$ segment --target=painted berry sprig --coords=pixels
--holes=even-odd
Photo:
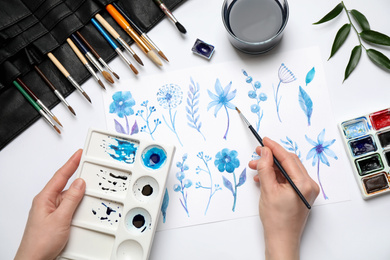
[[[314,25],[322,24],[322,23],[330,21],[336,17],[344,10],[348,18],[349,22],[345,24],[338,30],[333,43],[330,56],[328,60],[336,53],[343,44],[348,36],[352,28],[356,33],[358,38],[359,44],[353,48],[344,75],[344,81],[347,79],[356,67],[359,62],[363,48],[365,50],[370,60],[378,66],[386,70],[390,70],[390,60],[382,53],[374,49],[365,47],[362,42],[363,39],[366,43],[379,45],[390,46],[390,37],[377,31],[371,30],[370,25],[366,17],[360,12],[354,9],[348,10],[342,0],[337,6],[316,23]],[[361,32],[359,33],[356,27],[353,23],[351,17],[359,25]]]

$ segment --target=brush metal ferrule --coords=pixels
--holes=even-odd
[[[56,89],[55,91],[54,89],[54,94],[59,98],[62,103],[64,103],[68,108],[69,106],[69,104],[59,91]]]
[[[245,123],[248,127],[252,125],[249,123],[249,122],[241,112],[239,114],[241,118]]]
[[[36,101],[39,106],[51,117],[55,117],[55,115],[44,105],[42,101],[38,99],[37,101]]]
[[[79,85],[72,77],[72,76],[69,75],[67,78],[70,83],[77,89],[81,92],[84,93],[84,91]]]
[[[160,7],[165,14],[175,23],[179,22],[178,21],[173,15],[170,11],[165,5],[166,4],[161,3],[160,6]]]
[[[53,127],[55,126],[55,124],[47,114],[41,109],[40,111],[39,109],[39,112],[45,120],[47,122]]]
[[[93,55],[89,52],[88,52],[85,54],[88,59],[96,68],[97,69],[101,72],[105,71],[104,70],[103,68]]]
[[[129,45],[120,37],[118,37],[117,40],[124,48],[127,52],[129,52],[132,56],[136,54],[135,53]]]
[[[101,80],[100,79],[96,73],[91,66],[91,64],[90,66],[87,62],[86,64],[84,64],[87,69],[95,79],[97,81]]]
[[[120,58],[129,66],[132,64],[123,54],[119,48],[116,48],[115,50]]]
[[[144,40],[154,48],[157,52],[161,51],[155,43],[149,38],[147,34],[143,33],[142,32],[141,36]]]
[[[99,58],[99,60],[103,66],[109,70],[113,75],[114,73],[114,72],[108,64],[101,58]]]

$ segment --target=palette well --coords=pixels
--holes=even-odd
[[[356,178],[364,199],[367,199],[390,191],[390,108],[382,110],[349,120],[343,122],[339,125],[347,152],[349,156]]]
[[[159,213],[165,190],[165,185],[175,149],[174,145],[168,145],[135,138],[126,135],[110,132],[91,129],[88,134],[77,174],[86,181],[86,190],[85,195],[74,215],[71,227],[70,238],[60,257],[62,259],[107,260],[105,259],[122,260],[128,259],[137,260],[144,260],[148,259],[158,221]]]

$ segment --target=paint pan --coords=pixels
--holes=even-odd
[[[343,122],[339,124],[339,128],[354,172],[355,177],[360,188],[363,198],[366,199],[390,192],[389,184],[390,174],[390,109],[385,109],[380,111],[369,113]]]
[[[168,145],[141,139],[130,138],[129,136],[110,132],[91,129],[88,134],[77,175],[85,180],[87,185],[85,195],[74,215],[71,226],[70,238],[62,254],[60,259],[77,259],[148,260],[164,194],[166,181],[173,157],[175,149],[174,145]]]

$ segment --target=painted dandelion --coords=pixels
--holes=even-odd
[[[262,92],[260,93],[261,84],[259,81],[253,82],[253,78],[247,74],[246,70],[242,70],[243,73],[246,78],[246,82],[251,85],[253,90],[250,90],[248,93],[249,98],[254,99],[255,103],[251,105],[251,112],[257,115],[256,127],[256,131],[258,132],[260,128],[260,124],[263,117],[263,111],[261,108],[260,104],[261,102],[265,102],[267,100],[267,96],[266,94]]]
[[[176,177],[180,184],[174,184],[173,188],[175,192],[180,192],[182,196],[183,197],[179,199],[182,206],[186,212],[189,218],[189,214],[187,202],[187,193],[186,189],[190,188],[192,185],[192,181],[189,179],[185,179],[185,172],[189,169],[188,165],[184,164],[187,159],[187,154],[182,155],[182,162],[177,162],[176,167],[180,169],[178,170],[181,170],[176,173]]]
[[[183,93],[178,85],[172,84],[167,84],[163,86],[162,86],[157,93],[157,100],[162,107],[169,110],[169,123],[165,118],[163,114],[163,119],[166,124],[169,128],[176,136],[181,146],[183,146],[176,130],[175,119],[176,121],[176,115],[177,111],[175,110],[172,115],[172,110],[173,110],[181,104],[183,96]]]
[[[276,92],[274,88],[274,98],[275,100],[277,113],[279,121],[282,122],[280,116],[279,111],[280,103],[282,96],[279,97],[279,89],[281,85],[281,83],[288,84],[286,83],[290,83],[296,80],[296,78],[292,72],[282,63],[278,71],[279,82],[276,90]]]
[[[199,108],[199,99],[200,95],[199,90],[199,84],[194,82],[192,78],[190,78],[191,84],[190,84],[188,93],[186,111],[187,113],[188,125],[198,131],[202,136],[204,140],[206,140],[205,136],[203,134],[200,129],[202,125],[201,121],[200,120],[200,115],[198,114]]]
[[[212,160],[212,157],[206,155],[205,156],[203,152],[199,152],[197,155],[198,158],[202,160],[205,166],[205,168],[200,167],[202,166],[197,166],[196,170],[196,174],[198,174],[202,172],[209,174],[210,184],[206,186],[203,186],[201,182],[197,182],[196,184],[196,188],[199,189],[204,189],[209,190],[209,197],[207,205],[205,210],[204,215],[206,215],[212,198],[215,194],[217,191],[223,189],[218,185],[220,184],[214,184],[213,181],[212,175],[209,167],[208,162]]]
[[[314,141],[305,135],[306,140],[312,145],[314,146],[308,153],[306,159],[307,160],[313,158],[312,165],[313,166],[317,165],[317,176],[320,187],[325,200],[329,199],[325,193],[325,192],[321,183],[319,170],[320,164],[321,163],[326,164],[324,165],[330,166],[330,164],[326,156],[333,157],[336,161],[338,158],[334,152],[329,148],[335,141],[335,139],[334,139],[330,141],[324,141],[325,129],[323,129],[317,138],[317,142]]]
[[[147,100],[143,102],[142,102],[141,106],[145,108],[137,111],[136,116],[140,116],[143,120],[145,123],[145,125],[141,127],[140,131],[143,132],[148,133],[151,137],[153,141],[154,139],[153,134],[161,123],[161,121],[157,118],[153,119],[153,125],[151,122],[151,116],[155,111],[156,113],[156,109],[154,106],[150,106],[148,105],[149,101]]]
[[[121,123],[115,119],[114,118],[115,127],[116,131],[120,133],[127,134],[133,134],[138,132],[138,128],[136,120],[132,128],[132,131],[130,132],[128,117],[129,116],[134,114],[134,111],[132,107],[135,105],[135,100],[134,100],[130,91],[119,91],[115,93],[114,93],[112,97],[113,101],[110,105],[109,108],[109,113],[111,113],[115,114],[120,118],[125,118],[126,126],[127,127],[123,127]]]
[[[216,154],[214,163],[218,170],[222,173],[225,171],[229,173],[232,173],[233,177],[233,185],[226,177],[222,175],[223,183],[226,188],[231,191],[234,199],[233,204],[232,210],[234,213],[237,199],[237,188],[241,186],[245,183],[246,179],[246,168],[242,171],[237,184],[236,176],[234,170],[240,166],[240,162],[237,157],[238,155],[237,151],[225,148]]]
[[[209,110],[211,107],[215,106],[214,115],[216,117],[219,110],[223,107],[224,107],[227,115],[227,128],[224,136],[223,137],[226,141],[229,128],[229,114],[227,108],[234,109],[235,109],[235,105],[233,105],[230,101],[234,99],[236,95],[236,90],[229,92],[232,84],[232,82],[231,82],[223,89],[219,79],[217,79],[215,84],[215,88],[216,94],[215,94],[208,90],[208,93],[209,97],[214,101],[211,101],[208,105],[207,109]]]

